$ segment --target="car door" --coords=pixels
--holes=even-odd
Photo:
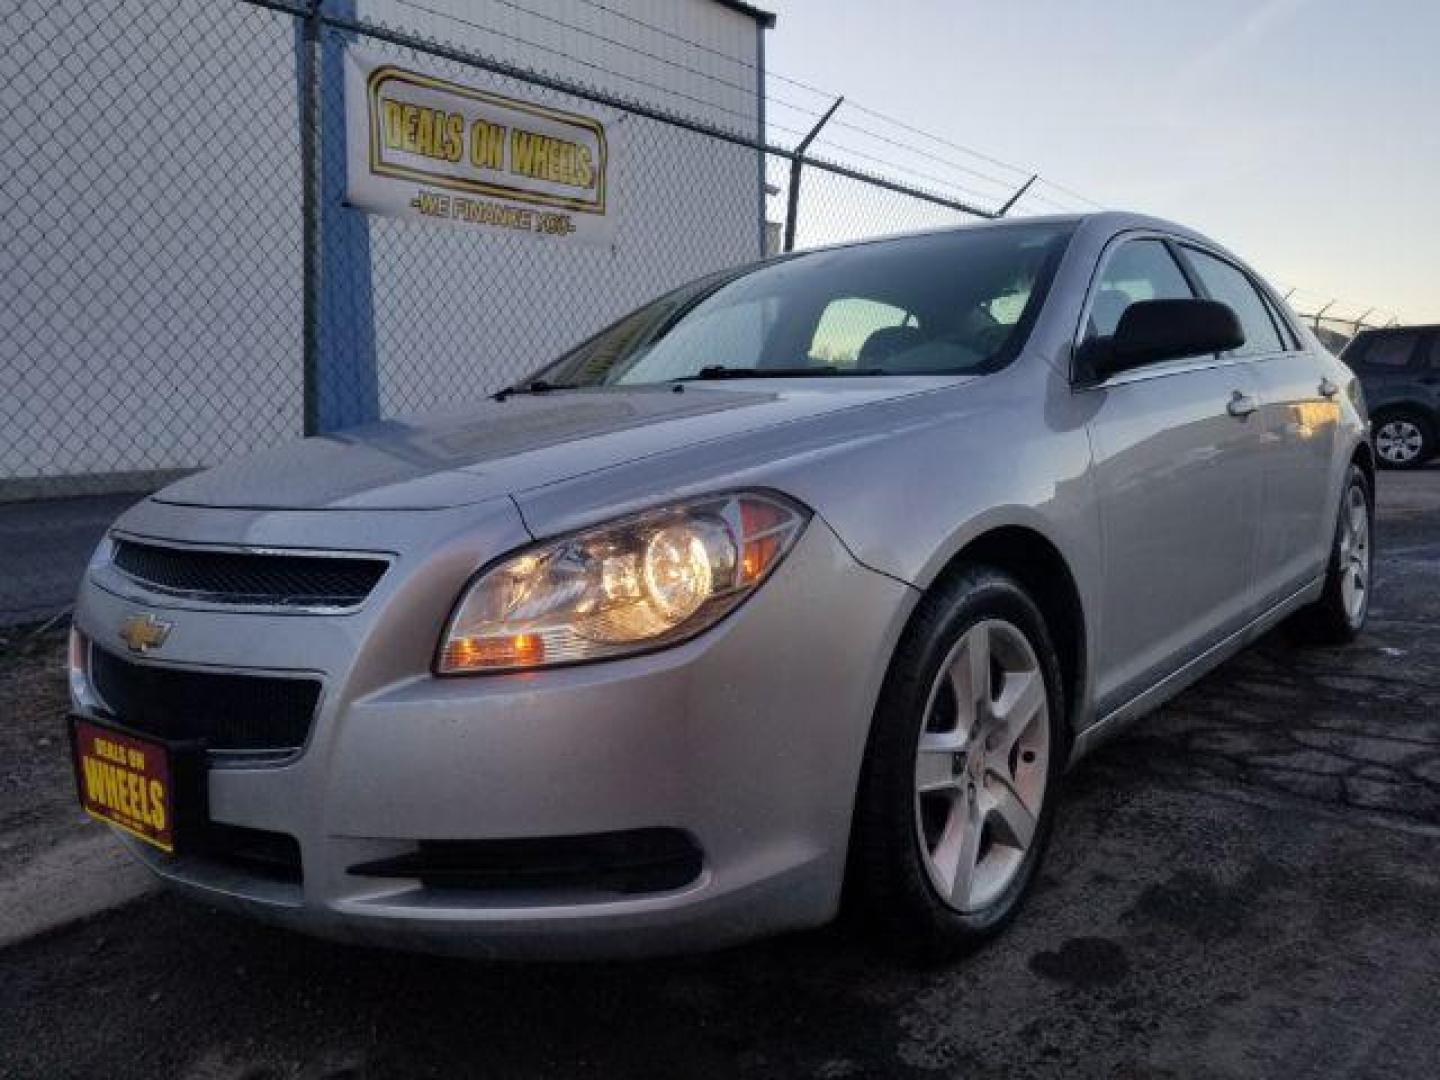
[[[1337,464],[1340,386],[1325,375],[1317,359],[1301,349],[1298,338],[1246,272],[1220,255],[1188,244],[1179,248],[1203,294],[1227,304],[1235,312],[1247,337],[1244,345],[1225,356],[1249,360],[1263,405],[1259,418],[1261,505],[1255,562],[1255,585],[1251,614],[1258,614],[1311,582],[1324,568],[1333,536],[1338,493]]]
[[[1345,352],[1344,359],[1361,378],[1368,406],[1372,414],[1392,406],[1409,406],[1415,403],[1414,387],[1422,336],[1419,331],[1406,329],[1370,332],[1360,335]]]
[[[1212,356],[1154,364],[1114,375],[1097,385],[1076,387],[1086,397],[1102,548],[1096,689],[1100,715],[1114,709],[1188,662],[1242,624],[1247,613],[1258,530],[1261,420],[1256,386],[1248,361]],[[1114,240],[1103,257],[1082,317],[1082,340],[1111,334],[1128,304],[1139,300],[1187,298],[1197,294],[1169,242],[1159,236],[1134,235]]]
[[[1440,429],[1440,330],[1431,330],[1425,336],[1419,353],[1420,361],[1417,382],[1421,388],[1422,400],[1427,407],[1432,424],[1432,430]]]

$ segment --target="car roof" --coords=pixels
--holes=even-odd
[[[837,242],[770,257],[776,258],[906,240],[981,230],[1031,227],[1048,224],[1090,228],[1115,233],[1134,230],[1154,231],[1193,241],[1221,252],[1240,262],[1244,262],[1222,245],[1193,229],[1172,221],[1136,212],[1117,210],[1101,210],[1093,212],[978,219],[950,225]]]
[[[1358,332],[1353,340],[1357,340],[1362,337],[1370,337],[1381,336],[1398,333],[1435,332],[1440,331],[1440,324],[1399,324],[1392,326],[1365,328]]]

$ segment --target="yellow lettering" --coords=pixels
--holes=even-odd
[[[588,149],[576,143],[515,129],[511,137],[511,171],[517,174],[576,187],[591,187],[594,181],[594,170]]]
[[[86,790],[89,798],[103,804],[105,800],[104,795],[104,763],[86,754],[82,760]]]
[[[131,801],[133,814],[142,823],[149,824],[149,806],[146,782],[142,776],[132,773],[128,777],[131,791]]]
[[[151,780],[148,785],[151,804],[151,824],[158,831],[163,831],[166,827],[165,788],[162,782],[158,780]]]
[[[512,133],[511,148],[511,169],[518,175],[535,176],[536,144],[538,137],[519,129],[514,129]]]
[[[472,164],[479,168],[502,170],[504,166],[504,148],[507,129],[503,125],[493,124],[483,120],[476,120],[472,126],[470,156]]]
[[[127,760],[125,749],[112,741],[96,737],[94,741],[94,751],[101,759],[123,765]]]
[[[402,129],[401,148],[409,152],[417,152],[418,141],[417,134],[420,118],[420,111],[417,106],[405,104],[402,111]]]
[[[132,786],[134,790],[133,802],[136,810],[137,817],[147,823],[151,823],[151,809],[148,794],[148,787],[142,775],[132,774],[133,779]]]
[[[459,161],[463,153],[464,137],[464,118],[462,114],[449,114],[445,119],[445,141],[444,146],[446,159],[453,163]]]
[[[101,766],[105,791],[104,804],[110,809],[119,811],[120,807],[120,797],[118,791],[118,777],[114,767],[106,764]]]
[[[130,817],[143,821],[145,820],[144,809],[144,792],[140,776],[132,772],[123,773],[124,780],[124,790],[128,807],[127,812]]]
[[[385,147],[452,162],[459,162],[464,154],[465,121],[462,113],[449,114],[444,111],[386,99],[381,102],[383,139]]]
[[[389,149],[403,149],[404,137],[404,122],[402,105],[392,100],[386,99],[381,102],[384,138],[385,144]]]
[[[114,779],[112,808],[126,817],[131,816],[128,786],[126,782],[126,774],[112,767],[108,770]]]

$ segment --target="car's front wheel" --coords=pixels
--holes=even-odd
[[[1424,464],[1435,454],[1437,447],[1431,425],[1424,416],[1412,411],[1394,411],[1380,414],[1375,420],[1374,439],[1375,452],[1383,466],[1399,469],[1415,468]]]
[[[924,600],[894,657],[872,728],[857,807],[851,865],[852,883],[871,914],[904,951],[939,960],[974,946],[996,933],[1014,915],[1032,881],[1046,845],[1054,810],[1056,780],[1065,764],[1064,712],[1059,661],[1040,610],[1013,577],[977,566],[957,574]]]

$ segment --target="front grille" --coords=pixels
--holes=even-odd
[[[348,873],[359,876],[418,879],[428,889],[492,892],[512,890],[552,890],[631,894],[675,890],[693,882],[702,871],[702,853],[688,834],[672,828],[648,828],[617,832],[528,839],[421,841],[412,853],[349,867]]]
[[[116,538],[111,560],[118,569],[153,590],[221,603],[260,606],[353,607],[364,601],[385,571],[388,563],[378,558],[233,552],[169,547]]]
[[[91,647],[90,678],[95,691],[120,724],[140,734],[173,741],[203,740],[209,750],[259,752],[294,751],[305,745],[320,691],[320,681],[311,678],[262,676],[194,671],[134,664],[101,648]]]

